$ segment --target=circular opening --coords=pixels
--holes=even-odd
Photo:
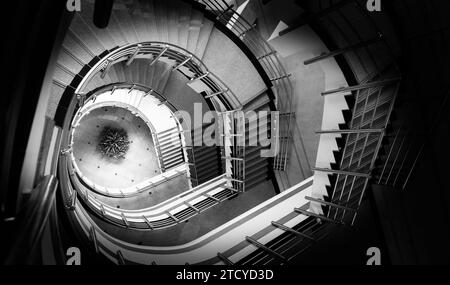
[[[82,118],[74,131],[73,138],[73,154],[77,162],[83,162],[77,164],[78,168],[82,175],[81,176],[86,178],[91,182],[101,187],[122,188],[130,187],[140,183],[160,173],[157,156],[154,150],[154,146],[150,129],[144,121],[139,117],[134,115],[127,109],[115,106],[110,106],[107,108],[98,108],[92,110]]]

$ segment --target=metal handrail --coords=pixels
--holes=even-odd
[[[72,122],[69,134],[69,146],[73,147],[73,137],[76,125],[82,118],[84,113],[91,109],[98,108],[103,103],[94,103],[98,94],[102,94],[106,92],[114,92],[115,90],[122,89],[138,90],[147,93],[151,92],[152,96],[159,99],[161,101],[167,101],[166,105],[172,113],[176,111],[175,106],[167,100],[167,98],[162,93],[155,91],[150,87],[140,84],[118,83],[115,83],[106,85],[87,95],[83,102],[84,103],[77,112]],[[76,170],[81,176],[84,181],[90,186],[92,190],[102,195],[106,195],[112,197],[127,197],[139,194],[150,187],[154,187],[152,182],[147,186],[142,187],[131,193],[124,193],[120,191],[123,194],[117,195],[106,190],[106,194],[105,191],[100,190],[98,186],[82,176],[72,152],[70,156]],[[124,103],[119,104],[117,101],[116,105],[123,105],[137,113],[152,130],[152,134],[155,132],[147,117],[137,108],[128,105]],[[92,105],[90,105],[88,110],[82,108],[90,101],[92,101]],[[181,134],[181,141],[185,140],[183,134]],[[178,121],[174,116],[175,123],[178,125]],[[158,147],[156,143],[154,147]]]
[[[288,75],[277,53],[263,37],[257,32],[252,32],[255,26],[251,24],[224,1],[210,0],[196,0],[208,7],[206,8],[216,15],[216,19],[219,21],[243,41],[243,42],[255,56],[263,68],[267,75],[271,78],[272,84],[271,88],[275,95],[277,108],[282,113],[292,113],[293,93],[293,87]],[[283,165],[284,169],[288,160],[282,158],[289,152],[289,147],[285,147],[283,152],[274,159],[278,161],[274,165]],[[295,132],[297,129],[291,126],[292,122],[288,119],[287,128],[287,133]],[[291,139],[294,136],[290,135]]]
[[[204,99],[209,99],[217,111],[222,111],[221,105],[215,100],[220,100],[224,97],[233,110],[241,110],[243,107],[239,100],[226,84],[211,72],[198,57],[181,47],[172,44],[161,42],[142,42],[138,44],[131,44],[123,46],[112,51],[97,62],[87,73],[80,82],[74,92],[75,95],[82,94],[87,94],[91,93],[87,88],[92,78],[99,74],[103,74],[110,68],[112,64],[126,60],[128,64],[138,56],[145,56],[150,54],[153,59],[161,57],[164,53],[164,57],[171,59],[179,63],[172,67],[172,70],[180,70],[181,66],[185,66],[193,75],[190,81],[199,79],[204,82],[206,87],[210,89],[209,94],[214,94],[220,92],[220,96],[212,96]],[[77,108],[77,104],[72,100],[64,122],[64,127],[69,127],[72,116]],[[154,90],[151,90],[171,106],[173,111],[175,108],[163,95]],[[106,90],[105,88],[119,88],[122,84],[114,84],[99,89]],[[71,193],[65,193],[64,198],[69,200],[74,195]],[[133,88],[141,88],[142,86],[134,83]],[[88,99],[96,100],[92,96]]]
[[[381,145],[382,140],[385,134],[384,132],[379,135],[377,146],[373,152],[373,156],[368,170],[372,170]],[[398,84],[393,97],[392,97],[386,120],[382,127],[385,129],[389,123],[394,104],[398,93]],[[376,66],[377,72],[374,74],[368,74],[366,79],[361,81],[360,83],[366,83],[376,76],[382,74],[382,70],[380,70],[378,66]],[[364,183],[358,203],[358,209],[362,201],[369,179],[367,178]],[[332,202],[335,197],[336,192],[336,188],[340,179],[344,179],[347,180],[347,176],[342,177],[338,175],[336,180],[336,184],[332,196]],[[377,103],[381,92],[378,93],[377,101],[374,106],[372,120],[369,121],[371,126],[373,125],[375,113],[378,107]],[[349,155],[346,155],[347,147],[345,148],[339,165],[342,167],[343,160]],[[366,96],[366,102],[362,114],[358,114],[363,116],[360,122],[364,122],[364,118],[365,110],[367,107],[368,98]],[[361,151],[361,155],[362,157],[367,144],[369,134],[367,134],[364,145]],[[355,150],[354,148],[348,163],[349,166],[353,165],[353,158]],[[392,49],[388,49],[390,58],[393,59],[394,66],[398,69],[393,56],[391,53]],[[347,202],[349,202],[353,187],[353,182],[349,191]],[[381,36],[380,42],[388,46],[386,40]],[[346,139],[346,146],[348,145],[351,136],[349,134]],[[353,147],[356,148],[356,141],[358,141],[359,134],[356,134],[356,138]],[[379,35],[381,35],[375,23],[371,22],[371,23],[378,32]],[[354,212],[352,219],[352,225],[356,217],[357,212]],[[394,83],[400,80],[400,78],[396,78],[388,83]],[[345,182],[340,194],[342,195],[347,184]],[[358,77],[354,70],[352,69],[355,78],[359,78]],[[352,122],[356,115],[355,113],[353,113]],[[356,90],[359,94],[361,90],[358,88]],[[336,208],[335,217],[336,217],[338,211]],[[339,14],[343,17],[345,17],[343,13]],[[364,63],[358,58],[362,62],[360,62],[364,67]],[[358,7],[364,10],[359,4]],[[361,125],[367,125],[367,121],[365,123]],[[337,200],[340,200],[344,197],[341,197]],[[354,33],[358,33],[355,29]],[[371,87],[369,83],[367,87]],[[383,88],[382,86],[378,88]]]
[[[170,254],[171,249],[167,247],[149,246],[131,244],[120,240],[120,239],[115,238],[102,230],[92,219],[84,207],[80,205],[80,201],[77,201],[74,211],[68,211],[69,215],[71,215],[73,219],[77,221],[76,226],[78,230],[87,234],[85,235],[91,237],[87,240],[92,243],[97,252],[101,252],[107,256],[118,262],[117,250],[125,249],[129,252],[133,252],[143,254],[148,254],[149,259],[148,262],[156,266],[156,261],[151,261],[152,255],[156,255],[160,252],[162,253],[167,252]],[[210,263],[214,262],[214,253],[211,251],[211,258],[206,257],[205,262]],[[65,179],[64,186],[73,191],[72,186],[68,179]],[[202,239],[198,239],[193,242],[194,248],[196,244],[202,243]],[[126,255],[124,260],[125,262],[130,261],[132,262],[136,260],[132,258],[128,260]],[[299,186],[292,190],[298,193],[302,186]],[[184,245],[181,246],[181,250],[191,250]],[[291,196],[289,195],[277,198],[283,200]],[[248,211],[245,216],[251,215],[253,211]],[[117,249],[112,252],[109,250],[111,247]],[[241,219],[234,221],[234,223],[240,223]],[[229,244],[230,249],[234,244]],[[180,263],[185,261],[180,260]],[[265,208],[264,212],[268,210]],[[101,237],[101,239],[96,237]]]
[[[142,42],[138,44],[129,44],[116,49],[99,60],[88,72],[83,78],[76,89],[74,94],[79,94],[86,93],[86,88],[93,77],[110,67],[110,65],[121,61],[127,60],[131,57],[151,55],[153,58],[159,56],[161,51],[167,49],[163,56],[181,63],[186,61],[185,66],[196,75],[193,79],[199,76],[206,76],[202,81],[206,81],[205,86],[209,87],[212,94],[220,91],[224,91],[221,95],[209,98],[215,107],[221,106],[215,102],[217,97],[225,96],[234,109],[242,109],[242,105],[237,97],[233,92],[222,80],[209,70],[205,64],[196,56],[187,50],[176,45],[163,42],[150,41],[148,42]],[[173,67],[179,69],[178,65]]]
[[[192,217],[192,214],[179,219],[174,216],[188,208],[193,208],[194,205],[210,198],[214,199],[213,194],[209,195],[210,192],[222,188],[221,192],[229,189],[226,185],[227,181],[224,174],[213,179],[206,183],[186,191],[165,201],[150,207],[142,209],[134,210],[119,209],[104,203],[97,198],[89,194],[90,190],[86,188],[82,190],[83,186],[76,176],[69,176],[72,182],[76,191],[80,191],[82,199],[92,211],[96,212],[107,221],[120,226],[139,231],[161,229],[173,226],[183,221]],[[220,182],[222,186],[219,185],[210,189],[203,190],[209,185]],[[195,211],[195,215],[209,208],[209,206],[206,208],[198,208],[199,211]],[[165,210],[164,208],[172,202],[177,202]],[[69,161],[67,165],[69,172],[72,166]],[[236,191],[232,191],[232,195],[236,195]],[[182,206],[187,206],[181,210],[180,209]],[[170,222],[164,221],[170,218]],[[190,202],[196,200],[195,204]],[[198,201],[197,200],[203,197],[203,199]],[[226,198],[232,197],[228,195]]]
[[[205,2],[207,1],[202,1]],[[269,55],[269,57],[270,57],[270,56]],[[69,108],[70,108],[70,107],[69,106]]]

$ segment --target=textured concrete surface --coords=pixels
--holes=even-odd
[[[209,70],[217,76],[233,91],[243,104],[244,104],[267,88],[259,75],[259,74],[248,58],[237,45],[224,34],[217,29],[213,29],[204,55],[202,59]]]
[[[280,58],[286,69],[287,73],[291,74],[291,80],[294,90],[293,94],[292,111],[295,112],[295,128],[293,142],[293,147],[288,160],[287,185],[293,185],[312,175],[310,169],[315,163],[320,136],[314,133],[321,128],[323,114],[324,98],[319,94],[325,89],[326,75],[321,65],[304,65],[304,61],[312,56],[314,49],[311,49],[303,43],[313,40],[318,41],[309,29],[299,29],[284,36],[273,39],[270,43],[279,53]]]
[[[188,80],[182,73],[178,72],[172,72],[166,86],[165,93],[166,98],[178,109],[176,110],[188,112],[191,117],[193,123],[195,113],[194,110],[194,104],[198,104],[202,109],[202,113],[210,110],[204,99],[202,95],[199,94],[187,85]],[[201,116],[203,114],[196,114]]]

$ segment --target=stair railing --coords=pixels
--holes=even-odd
[[[78,192],[81,199],[88,208],[108,222],[129,229],[144,231],[161,229],[174,226],[191,218],[199,213],[208,209],[237,194],[237,191],[229,191],[228,182],[224,174],[203,184],[185,191],[178,195],[156,205],[144,209],[130,210],[116,208],[103,202],[90,193],[90,190],[83,185],[76,175],[70,175],[69,178],[74,188],[72,191]],[[67,171],[71,172],[73,171],[71,163],[67,161]],[[215,196],[224,191],[228,192],[218,197]],[[73,206],[70,210],[75,210]],[[183,205],[185,209],[180,209]],[[187,209],[190,213],[186,213]]]
[[[98,95],[108,92],[112,93],[119,89],[137,90],[142,91],[144,97],[150,94],[161,102],[164,102],[165,106],[173,113],[177,110],[173,104],[169,101],[168,101],[166,96],[160,92],[156,91],[152,88],[141,84],[119,83],[115,83],[103,86],[83,96],[83,106],[81,106],[75,114],[70,128],[69,137],[69,146],[65,149],[64,154],[69,156],[74,166],[75,171],[81,175],[81,172],[78,167],[72,152],[73,141],[75,128],[79,121],[83,118],[83,114],[87,113],[92,109],[110,105],[110,102],[104,103],[94,103]],[[94,191],[103,195],[107,195],[113,197],[127,197],[136,195],[155,185],[149,179],[148,185],[144,185],[135,191],[125,193],[121,191],[121,194],[116,193],[112,193],[110,189],[98,186],[83,176],[83,179],[89,186]],[[160,154],[161,153],[158,138],[152,125],[146,115],[136,107],[119,102],[115,102],[116,106],[122,106],[131,110],[144,120],[151,131],[154,140],[155,150],[158,154],[159,162],[162,170],[165,171],[165,166]],[[180,140],[185,141],[184,134],[180,131]],[[173,117],[173,118],[178,127],[179,125],[177,118]],[[92,103],[87,107],[85,105],[89,103]]]
[[[204,63],[200,59],[190,52],[183,48],[172,44],[161,42],[142,42],[138,44],[131,44],[123,46],[112,51],[96,63],[83,78],[75,90],[75,94],[84,94],[91,91],[87,89],[90,82],[97,74],[103,76],[108,72],[112,65],[125,60],[129,65],[137,56],[150,58],[154,61],[164,57],[175,61],[176,65],[172,66],[172,71],[178,71],[182,72],[187,76],[191,78],[191,82],[196,81],[202,81],[208,90],[207,95],[213,94],[216,96],[208,96],[204,99],[210,100],[219,111],[224,110],[220,101],[224,101],[229,105],[227,109],[242,109],[242,105],[237,97],[223,81],[208,69]]]
[[[238,36],[256,57],[259,62],[270,79],[273,88],[271,88],[275,95],[276,105],[279,112],[289,114],[293,112],[292,108],[293,100],[293,87],[289,77],[291,76],[286,71],[277,53],[263,37],[255,29],[255,25],[250,23],[243,17],[224,1],[214,0],[196,0],[205,5],[210,11],[216,15],[216,19]],[[276,157],[274,165],[276,170],[285,170],[287,166],[287,159],[288,151],[279,153]],[[297,131],[294,126],[295,122],[287,121],[286,129],[289,134],[287,137],[292,139],[292,133]],[[289,142],[286,147],[290,147]]]
[[[225,165],[225,172],[229,181],[230,188],[238,191],[239,192],[245,192],[245,146],[246,142],[245,131],[245,117],[243,112],[238,110],[228,111],[219,113],[219,124],[221,124],[221,131],[222,159]]]
[[[369,161],[363,162],[361,156],[356,162],[358,168],[350,168],[356,172],[349,171],[349,167],[353,165],[352,161],[355,153],[351,152],[351,158],[347,168],[342,168],[342,162],[339,164],[340,170],[328,169],[312,169],[315,171],[324,171],[330,174],[337,176],[335,186],[333,190],[332,195],[338,194],[336,190],[340,176],[344,182],[344,187],[350,186],[348,196],[345,202],[339,200],[337,204],[335,201],[328,202],[322,199],[308,197],[311,202],[317,203],[323,207],[325,213],[325,217],[311,212],[303,211],[302,214],[310,214],[313,218],[315,214],[317,218],[323,221],[330,221],[331,223],[326,223],[322,228],[329,233],[331,229],[330,225],[334,223],[343,223],[344,217],[346,212],[351,212],[351,225],[355,221],[357,210],[360,206],[371,175],[370,173],[374,166],[384,135],[384,131],[389,123],[391,115],[400,83],[398,79],[396,83],[395,93],[393,97],[388,111],[387,112],[387,117],[379,133],[376,146],[373,152],[374,155],[370,157]],[[363,132],[367,133],[361,153],[362,157],[364,154],[364,150],[367,146],[369,133],[365,132],[362,125],[358,129],[327,131],[322,131],[319,133],[338,133],[347,134],[346,145],[348,145],[351,133],[357,133],[356,137]],[[348,207],[348,203],[352,196],[358,200],[356,209]],[[301,244],[294,256],[302,252],[314,243]],[[298,236],[303,233],[284,227],[284,229]],[[376,119],[373,115],[369,123],[372,128]],[[342,218],[337,220],[333,218],[338,217],[337,210],[341,210]],[[358,169],[369,169],[369,173],[359,172]],[[377,31],[378,28],[371,18],[370,20]],[[335,215],[331,217],[331,210],[335,210]],[[281,244],[277,243],[278,247],[289,243],[285,242]],[[201,2],[218,2],[212,1],[202,0]],[[360,188],[356,194],[351,192]],[[344,152],[352,150],[344,148]],[[270,255],[270,251],[262,250],[264,251]],[[355,137],[355,146],[358,141]],[[379,101],[379,94],[376,100]],[[390,54],[394,62],[394,57]],[[294,252],[291,248],[289,252]],[[378,76],[383,73],[377,73]],[[288,260],[293,257],[287,257]],[[265,265],[269,259],[266,259]],[[273,240],[269,242],[273,244]],[[385,42],[383,37],[382,42]],[[377,108],[377,102],[375,108]]]

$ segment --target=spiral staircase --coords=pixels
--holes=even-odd
[[[313,56],[304,61],[305,66],[320,64],[336,66],[342,80],[332,83],[327,82],[322,94],[324,109],[314,165],[308,168],[295,154],[296,138],[302,137],[293,102],[300,91],[293,88],[290,70],[285,68],[282,52],[278,51],[261,35],[257,21],[249,22],[245,17],[248,10],[236,12],[237,1],[202,0],[198,1],[118,1],[114,4],[108,28],[100,29],[92,24],[93,1],[84,1],[82,12],[75,14],[69,26],[56,61],[46,116],[55,123],[60,141],[59,156],[53,159],[51,170],[59,179],[58,194],[64,207],[52,212],[49,230],[73,232],[82,247],[116,264],[215,264],[262,265],[285,264],[293,261],[305,251],[333,233],[337,228],[354,224],[367,190],[374,178],[381,184],[405,184],[409,175],[401,171],[414,161],[398,160],[405,151],[399,124],[393,117],[402,77],[396,64],[395,51],[377,23],[369,16],[359,28],[350,24],[352,19],[367,16],[362,1],[303,1],[299,8],[304,12],[286,21],[289,27],[279,32],[274,41],[282,41],[308,24],[321,37],[322,45],[312,51]],[[142,113],[146,100],[168,109],[174,122],[172,126],[152,133],[161,173],[133,190],[103,189],[85,181],[72,156],[71,134],[77,117],[88,105],[102,103],[102,98],[122,104],[137,114]],[[239,198],[268,184],[276,195],[188,243],[175,246],[157,246],[128,243],[112,233],[109,229],[150,233],[169,229],[208,213],[212,209]],[[185,175],[189,186],[183,192],[155,205],[138,209],[116,208],[98,195],[126,199],[145,194],[156,187]],[[202,106],[201,114],[212,110],[221,116],[199,127],[201,133],[214,123],[224,127],[218,138],[224,144],[220,146],[195,145],[195,131],[187,127],[186,119],[177,115],[179,109],[193,118],[198,114],[195,103]],[[279,115],[264,123],[273,139],[268,146],[246,146],[257,134],[241,115],[253,111],[279,111]],[[297,166],[311,174],[298,183],[288,170]],[[63,216],[72,225],[61,230],[57,216]],[[260,155],[273,147],[278,150],[273,157]],[[59,232],[54,244],[66,244]],[[99,218],[105,221],[109,228],[96,223]],[[43,187],[57,187],[48,181]],[[233,142],[245,141],[244,146]]]

